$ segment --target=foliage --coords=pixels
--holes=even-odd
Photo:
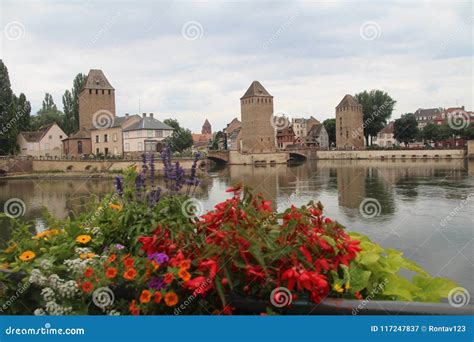
[[[411,261],[403,257],[403,253],[399,251],[391,249],[385,249],[369,240],[367,237],[356,233],[350,233],[350,236],[360,242],[361,251],[351,265],[349,269],[349,274],[352,287],[352,293],[359,292],[364,298],[370,295],[374,299],[407,301],[434,302],[438,301],[442,297],[447,297],[450,290],[457,286],[454,282],[443,278],[433,278],[417,265]],[[412,281],[410,281],[398,273],[403,270],[415,273]]]
[[[64,120],[64,127],[65,133],[69,135],[79,129],[79,95],[82,90],[84,86],[85,81],[87,77],[85,74],[80,73],[75,76],[73,83],[73,86],[71,90],[66,90],[62,98],[63,106],[63,110],[65,115]]]
[[[402,115],[402,117],[394,121],[394,138],[400,142],[404,143],[408,147],[409,143],[415,140],[418,134],[417,122],[415,116],[411,112],[406,114]]]
[[[329,141],[329,145],[331,146],[336,144],[336,119],[334,118],[330,119],[327,119],[323,121],[323,124],[328,134]]]
[[[10,314],[134,314],[184,314],[232,313],[231,294],[237,294],[276,303],[280,298],[269,298],[274,288],[284,286],[292,292],[293,299],[318,303],[327,296],[343,298],[374,298],[396,300],[439,301],[456,284],[445,279],[431,277],[414,263],[402,257],[401,252],[380,247],[364,236],[354,233],[348,234],[340,224],[324,216],[322,204],[311,202],[299,208],[292,206],[279,214],[261,194],[253,194],[239,185],[229,190],[233,196],[202,215],[194,215],[196,202],[190,197],[200,183],[196,175],[198,155],[188,176],[178,163],[171,163],[170,152],[167,148],[162,154],[166,188],[162,189],[155,185],[154,157],[144,156],[140,173],[134,167],[115,179],[116,192],[107,197],[88,214],[61,220],[47,216],[49,229],[32,235],[27,223],[18,222],[8,248],[0,253],[0,264],[12,274],[0,273],[0,281],[6,284],[5,298],[10,298],[17,290],[18,279],[30,285],[18,301],[14,301],[7,309]],[[399,273],[403,268],[417,274],[410,280]],[[271,308],[271,312],[278,312],[279,308]]]
[[[46,93],[42,104],[42,108],[38,111],[36,115],[31,118],[31,129],[34,131],[38,130],[42,127],[54,123],[58,124],[64,131],[64,114],[59,110],[54,102],[52,95],[48,93]]]
[[[18,97],[12,91],[7,68],[1,59],[0,61],[0,144],[0,155],[12,154],[16,152],[17,148],[17,136],[20,131],[29,129],[30,119],[31,106],[29,101],[27,101],[26,97],[22,92]]]
[[[164,119],[164,123],[170,126],[174,129],[173,135],[165,139],[166,144],[170,147],[173,152],[181,152],[185,150],[190,148],[193,144],[193,140],[191,131],[180,126],[178,121],[174,119]]]
[[[387,93],[381,90],[372,90],[368,91],[364,91],[355,95],[356,100],[362,105],[364,128],[364,134],[366,141],[366,146],[371,145],[371,137],[377,136],[378,132],[386,126],[390,118],[396,103]]]

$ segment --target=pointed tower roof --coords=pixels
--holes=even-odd
[[[338,104],[336,108],[343,107],[357,106],[361,106],[353,96],[349,94],[346,94],[339,104]]]
[[[260,97],[264,96],[269,97],[273,97],[268,92],[261,84],[261,83],[257,81],[253,81],[252,83],[246,92],[241,99],[251,97],[260,96]]]
[[[84,89],[95,89],[114,90],[114,89],[105,76],[102,70],[98,69],[91,69],[88,75],[84,85]]]

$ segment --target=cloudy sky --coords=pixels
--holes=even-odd
[[[198,131],[207,116],[214,129],[222,129],[233,117],[240,116],[239,100],[253,80],[259,80],[274,97],[275,111],[288,113],[290,117],[313,116],[321,120],[334,116],[334,108],[346,93],[353,94],[366,89],[381,89],[389,93],[397,102],[393,118],[420,108],[445,107],[461,105],[473,110],[472,58],[474,17],[472,2],[389,1],[365,2],[313,1],[253,1],[245,2],[223,1],[47,1],[37,2],[16,0],[2,1],[1,14],[2,37],[1,56],[9,70],[12,87],[16,93],[24,92],[32,104],[34,113],[40,106],[45,92],[50,92],[60,108],[62,95],[78,72],[87,73],[90,68],[102,69],[116,90],[117,114],[134,113],[143,112],[154,112],[159,119],[174,117],[194,131]]]

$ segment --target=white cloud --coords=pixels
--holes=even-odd
[[[76,3],[3,1],[2,29],[9,22],[15,20],[22,22],[26,31],[23,39],[12,41],[2,38],[2,58],[9,69],[11,81],[15,92],[25,92],[35,111],[39,108],[45,92],[52,93],[56,103],[61,107],[61,96],[66,88],[70,88],[75,74],[94,68],[101,68],[115,88],[118,114],[138,112],[139,98],[142,112],[153,112],[161,119],[172,116],[194,131],[198,131],[206,116],[216,129],[220,129],[240,112],[239,99],[253,80],[258,79],[275,98],[275,110],[284,110],[295,116],[313,115],[322,120],[334,116],[334,108],[345,94],[374,88],[386,90],[397,102],[394,117],[424,107],[463,105],[472,110],[472,19],[469,3],[428,3],[300,2],[270,2],[248,3],[226,2],[181,2],[175,3],[129,2],[86,2]],[[204,31],[201,39],[193,41],[183,39],[181,31],[183,24],[191,20],[200,22]],[[360,26],[366,21],[375,21],[381,28],[380,38],[365,41],[360,35]]]

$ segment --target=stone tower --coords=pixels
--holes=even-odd
[[[211,125],[207,119],[206,119],[202,127],[201,133],[204,134],[212,134],[212,129]]]
[[[346,94],[344,97],[336,108],[336,144],[338,148],[364,148],[363,116],[362,107],[353,96]]]
[[[273,107],[273,98],[258,81],[254,81],[240,100],[241,104],[241,118],[242,126],[241,151],[244,153],[276,152],[275,135],[275,131],[272,125]]]
[[[91,69],[86,79],[83,89],[79,95],[79,129],[84,129],[88,130],[94,128],[93,119],[95,113],[102,110],[101,118],[102,120],[111,113],[114,118],[115,116],[115,91],[101,70],[95,69]]]

